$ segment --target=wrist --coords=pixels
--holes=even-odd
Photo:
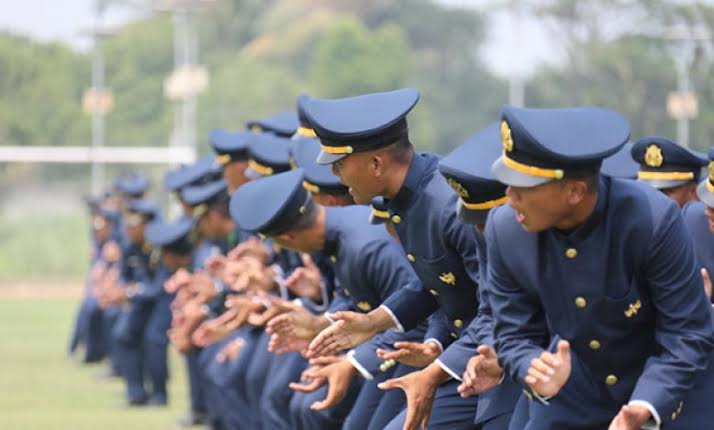
[[[437,386],[449,380],[452,377],[447,373],[436,363],[432,362],[432,363],[420,371],[423,375],[425,379],[430,386]]]
[[[369,330],[374,333],[381,332],[391,328],[395,327],[394,322],[388,313],[381,307],[376,308],[365,315],[368,317],[369,325]]]

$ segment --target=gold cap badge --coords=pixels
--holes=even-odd
[[[502,121],[500,129],[501,137],[502,144],[505,151],[509,152],[513,150],[513,142],[510,127],[506,121]]]
[[[653,144],[648,146],[644,158],[645,164],[650,167],[660,167],[663,163],[663,155],[661,149],[657,145]]]
[[[464,198],[468,198],[469,197],[469,193],[468,192],[462,184],[450,177],[447,181],[450,186],[454,189],[457,194]]]

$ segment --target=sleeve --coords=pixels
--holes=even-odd
[[[468,362],[476,353],[476,349],[480,344],[478,340],[478,330],[477,328],[478,322],[475,318],[464,331],[459,338],[446,348],[436,361],[441,368],[453,378],[461,381]]]
[[[480,283],[480,266],[478,244],[474,227],[466,224],[461,221],[453,208],[455,207],[455,201],[454,204],[445,210],[442,216],[442,229],[447,246],[451,247],[459,256],[463,264],[465,271],[476,287]]]
[[[440,309],[429,316],[426,334],[424,336],[424,342],[431,341],[437,343],[440,347],[442,351],[450,345],[454,341],[450,334],[451,331],[448,319],[442,310]]]
[[[385,363],[376,356],[376,350],[379,349],[393,350],[396,342],[406,341],[409,342],[421,342],[425,339],[426,323],[422,323],[414,329],[407,332],[401,332],[395,329],[391,329],[381,333],[363,344],[360,345],[348,353],[348,357],[350,361],[366,379],[371,379],[378,374],[378,371],[383,371],[383,366]],[[392,366],[387,366],[385,370]]]
[[[383,302],[382,307],[385,308],[395,322],[395,325],[403,330],[407,331],[415,327],[421,322],[425,320],[439,308],[438,303],[434,297],[424,289],[420,280],[416,279],[414,281],[400,289],[391,295]]]
[[[648,403],[662,416],[666,418],[675,410],[697,379],[697,375],[708,368],[714,340],[711,307],[703,291],[702,281],[696,266],[691,240],[684,240],[686,233],[682,218],[673,203],[653,233],[644,272],[648,282],[652,301],[657,313],[655,336],[661,352],[649,358],[631,396],[631,401]]]
[[[513,380],[523,384],[532,359],[539,356],[548,345],[549,335],[545,315],[536,293],[524,289],[509,272],[501,256],[496,226],[498,219],[495,215],[500,211],[492,211],[487,222],[487,255],[488,261],[487,276],[490,304],[493,310],[495,347],[499,355],[499,360],[507,373]]]
[[[355,311],[352,301],[345,293],[343,288],[338,284],[336,284],[334,292],[334,297],[332,301],[328,307],[326,313],[334,313],[340,311]]]

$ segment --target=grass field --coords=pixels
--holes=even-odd
[[[123,384],[117,380],[99,380],[94,376],[103,368],[99,366],[80,366],[66,356],[66,345],[75,310],[78,304],[76,299],[33,299],[1,298],[0,304],[0,429],[7,430],[64,429],[79,430],[125,430],[170,429],[176,428],[176,420],[185,412],[187,403],[184,364],[180,357],[172,353],[171,359],[170,404],[168,408],[127,409],[123,404]]]

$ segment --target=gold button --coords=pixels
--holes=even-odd
[[[415,256],[413,254],[409,253],[408,252],[407,257],[408,261],[412,263],[414,263],[416,260]]]
[[[671,416],[672,421],[676,420],[677,416],[677,413],[675,412],[673,412]]]
[[[459,319],[458,319],[454,321],[454,326],[457,328],[461,328],[463,325],[463,321]]]
[[[402,220],[400,216],[398,215],[394,215],[391,217],[391,221],[395,224],[399,224],[401,221]]]
[[[618,378],[614,375],[608,375],[605,381],[607,385],[611,386],[615,385],[618,381]]]
[[[452,332],[450,334],[454,339],[458,338],[458,335],[456,333]]]
[[[574,248],[568,248],[565,254],[567,258],[572,259],[576,257],[578,253],[576,249]]]
[[[581,309],[586,307],[587,305],[586,299],[582,297],[578,297],[575,299],[575,303],[576,307],[581,308]]]
[[[350,293],[348,289],[346,288],[344,288],[344,292],[346,296],[350,296]]]
[[[601,346],[600,342],[597,340],[591,340],[589,343],[589,347],[593,350],[598,350]]]
[[[335,255],[331,255],[333,256],[330,256],[330,260],[334,263],[337,261],[337,257]]]
[[[436,290],[432,289],[429,290],[429,291],[432,295],[436,296],[440,295],[439,294]]]

